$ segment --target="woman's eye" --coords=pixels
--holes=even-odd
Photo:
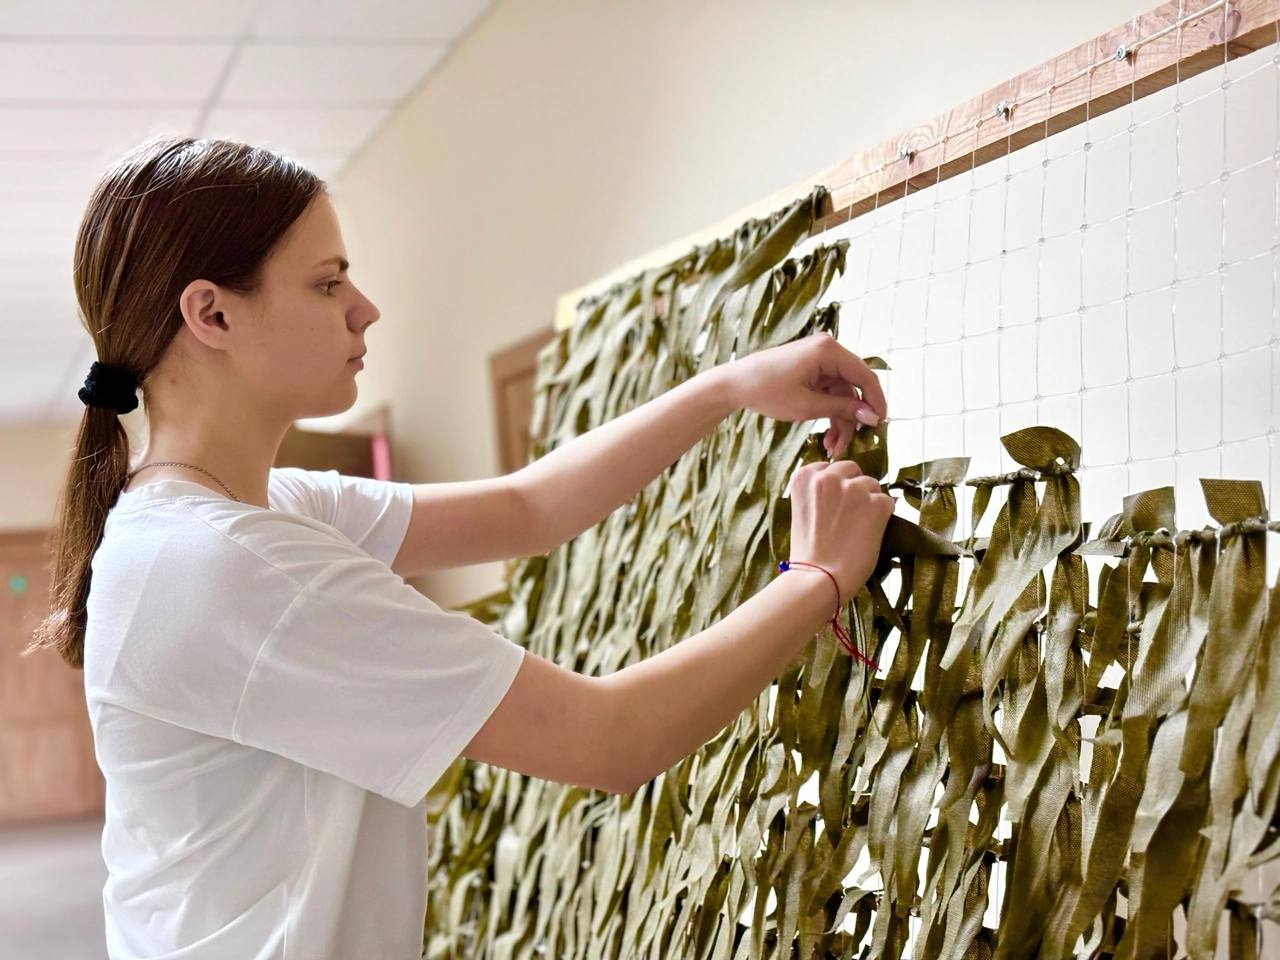
[[[338,280],[330,281],[323,284],[321,286],[325,287],[327,295],[332,296],[332,287],[340,285],[342,281]]]

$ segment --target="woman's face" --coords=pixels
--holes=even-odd
[[[355,379],[362,365],[351,359],[365,352],[364,330],[380,316],[378,308],[351,282],[346,271],[346,252],[335,212],[326,194],[320,192],[280,240],[264,267],[263,285],[254,300],[252,311],[257,319],[245,324],[233,350],[233,364],[250,389],[260,394],[256,400],[276,410],[286,420],[330,415],[350,408],[357,395]]]

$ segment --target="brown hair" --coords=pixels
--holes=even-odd
[[[258,292],[264,264],[276,243],[327,184],[293,160],[264,148],[228,140],[159,136],[145,141],[114,162],[92,191],[75,243],[73,281],[82,319],[101,363],[125,368],[136,376],[147,401],[146,378],[184,322],[178,305],[181,292],[193,279],[203,279],[246,296]],[[50,611],[36,629],[27,651],[52,646],[72,667],[82,667],[91,560],[101,540],[108,512],[126,483],[129,464],[129,439],[114,408],[85,406],[74,446],[74,455],[59,501],[54,535]]]

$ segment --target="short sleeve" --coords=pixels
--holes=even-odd
[[[523,662],[524,648],[465,613],[444,610],[370,555],[337,541],[317,539],[316,551],[327,551],[322,572],[300,589],[265,637],[248,672],[230,728],[235,741],[276,753],[349,781],[406,806],[414,806],[475,735],[503,699]]]
[[[336,528],[355,544],[390,567],[402,544],[411,518],[413,502],[413,483],[388,481],[340,473],[336,470],[317,471],[294,467],[277,467],[270,471],[273,484],[291,508]]]

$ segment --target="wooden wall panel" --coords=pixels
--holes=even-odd
[[[490,356],[490,371],[499,471],[504,474],[514,472],[527,464],[529,449],[529,430],[532,418],[533,396],[538,351],[557,335],[553,327],[537,332]]]
[[[104,784],[96,763],[84,696],[82,671],[69,668],[54,651],[44,650],[21,655],[48,603],[50,556],[46,530],[0,534],[0,823],[24,822],[92,814],[102,810]]]

